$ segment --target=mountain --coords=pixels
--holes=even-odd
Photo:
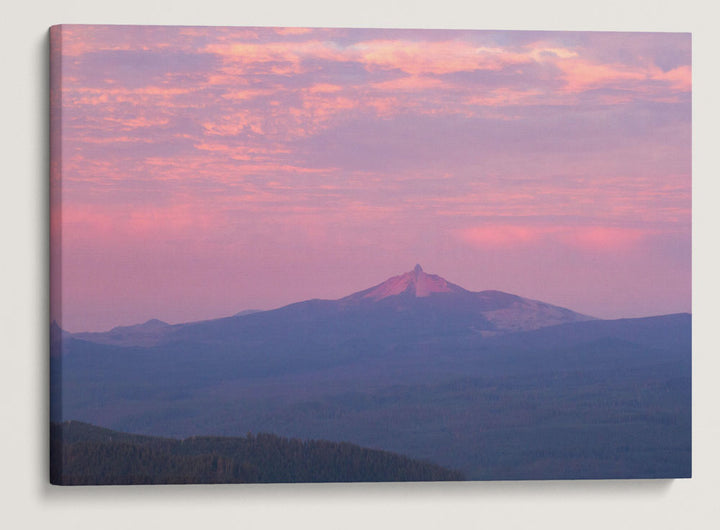
[[[598,320],[556,306],[497,291],[472,292],[417,268],[339,300],[308,300],[269,311],[178,325],[152,324],[153,340],[145,341],[151,330],[124,328],[122,342],[111,342],[100,334],[58,334],[64,355],[51,357],[52,421],[78,420],[122,431],[183,438],[200,435],[241,436],[250,432],[271,432],[280,436],[346,442],[429,461],[461,471],[470,479],[507,479],[685,477],[691,474],[691,315],[683,314],[634,319]]]
[[[371,304],[383,304],[391,307],[396,311],[414,311],[414,317],[421,317],[422,312],[430,310],[445,318],[456,319],[456,323],[464,323],[468,329],[486,336],[510,332],[531,330],[562,323],[592,320],[593,318],[567,309],[495,290],[472,292],[452,283],[437,275],[425,273],[419,264],[411,271],[391,278],[373,287],[350,295],[338,301],[340,305],[362,307]]]
[[[51,323],[49,336],[50,344],[50,350],[51,356],[58,357],[62,354],[62,343],[70,339],[71,338],[71,334],[61,328],[59,324],[54,319]]]
[[[341,300],[347,302],[357,302],[363,300],[378,300],[407,293],[412,296],[419,298],[426,297],[436,293],[443,293],[468,294],[468,291],[438,276],[425,273],[418,263],[412,271],[393,277],[371,288],[353,294]]]
[[[239,312],[234,315],[235,317],[239,317],[263,311],[261,310],[253,309],[249,309],[247,310],[243,310]]]
[[[155,319],[139,325],[119,327],[103,333],[76,333],[74,338],[97,343],[124,346],[151,346],[181,342],[233,342],[254,336],[261,341],[273,328],[284,329],[283,334],[299,331],[304,334],[314,333],[313,340],[323,340],[323,333],[329,332],[346,340],[353,338],[371,340],[380,336],[404,336],[408,334],[427,336],[443,334],[492,336],[511,332],[532,330],[556,324],[593,320],[593,318],[561,307],[494,290],[471,292],[436,275],[425,273],[419,264],[412,271],[390,278],[379,284],[337,300],[310,300],[293,304],[271,311],[244,311],[230,317],[171,326]]]
[[[150,319],[144,323],[130,326],[118,326],[107,332],[86,332],[73,334],[73,337],[80,339],[103,344],[112,344],[124,346],[136,345],[141,346],[148,346],[156,344],[171,331],[172,326],[167,323],[157,319]]]

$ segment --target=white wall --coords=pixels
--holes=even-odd
[[[716,334],[718,283],[718,251],[717,178],[718,73],[716,64],[718,12],[711,1],[669,1],[605,0],[593,3],[555,0],[498,1],[484,4],[469,0],[362,0],[345,6],[341,0],[256,0],[249,2],[226,0],[127,0],[108,2],[88,0],[28,0],[4,3],[2,10],[2,115],[2,158],[0,205],[3,256],[0,277],[0,328],[2,340],[0,371],[0,494],[3,522],[9,527],[112,528],[147,527],[208,528],[212,526],[330,528],[406,527],[435,528],[477,527],[506,528],[711,528],[720,520],[718,477],[718,379],[720,375]],[[673,481],[606,481],[384,485],[351,485],[59,488],[47,486],[47,360],[47,199],[46,178],[47,26],[58,23],[90,23],[390,27],[432,27],[436,28],[665,31],[693,31],[694,56],[694,479]]]

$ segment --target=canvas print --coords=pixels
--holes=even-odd
[[[60,485],[669,478],[691,477],[691,35],[679,33],[651,33],[240,27],[186,27],[64,25],[51,28],[51,162],[50,481]]]

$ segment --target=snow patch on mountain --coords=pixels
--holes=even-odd
[[[565,323],[592,320],[596,318],[576,313],[567,309],[531,299],[521,298],[504,308],[484,312],[483,316],[498,330],[502,330],[502,333],[527,331]],[[495,333],[491,331],[482,333],[484,335],[491,335]]]

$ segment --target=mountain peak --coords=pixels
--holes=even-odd
[[[155,327],[159,326],[164,327],[164,326],[168,326],[169,324],[163,321],[156,318],[153,318],[148,320],[142,324],[141,325],[146,327],[155,326]]]
[[[356,300],[365,299],[376,301],[392,296],[399,295],[405,293],[412,295],[417,298],[426,297],[432,294],[437,293],[467,292],[466,290],[449,282],[440,276],[424,272],[421,266],[418,263],[413,270],[397,276],[392,277],[384,282],[364,291],[353,294],[348,297]]]

